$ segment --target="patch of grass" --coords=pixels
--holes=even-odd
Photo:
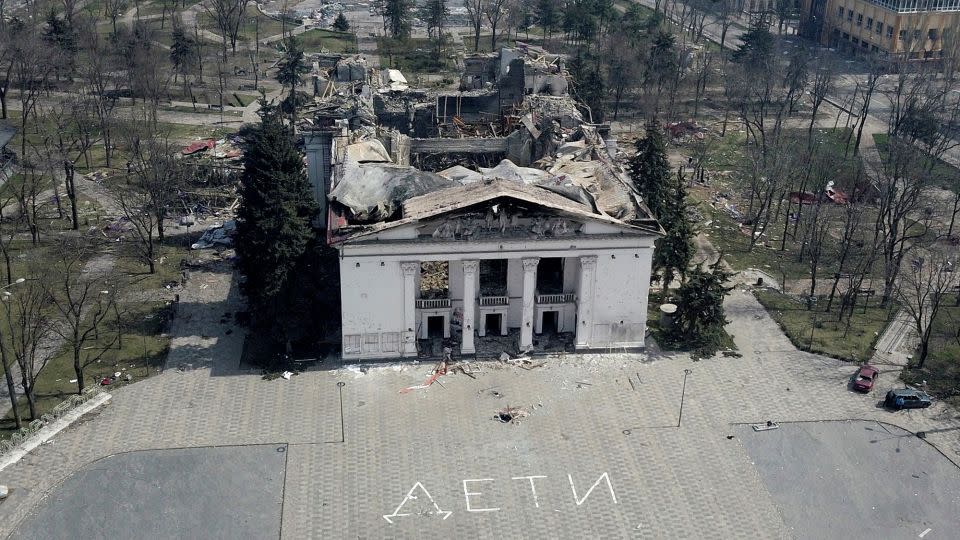
[[[221,114],[226,117],[242,117],[242,111],[228,110],[220,111],[219,109],[209,108],[205,106],[199,106],[195,109],[191,106],[178,106],[164,107],[163,111],[169,111],[189,113],[197,114],[214,115],[219,116]],[[228,102],[228,96],[224,95],[224,101]]]
[[[258,95],[245,94],[231,93],[230,98],[231,104],[236,106],[245,107],[258,100],[260,96]]]
[[[171,314],[169,306],[163,302],[149,302],[125,306],[130,309],[125,316],[125,329],[121,346],[114,344],[99,361],[86,368],[85,373],[88,386],[95,384],[105,376],[120,372],[122,378],[130,373],[133,382],[157,374],[164,363],[169,347],[169,338],[163,334]],[[77,383],[70,383],[76,376],[73,368],[72,351],[65,347],[49,361],[41,373],[37,382],[37,402],[39,415],[45,414],[58,404],[77,392]],[[94,348],[107,346],[113,339],[116,331],[116,321],[109,321],[98,339],[89,345]],[[12,410],[0,420],[0,437],[7,437],[16,430],[12,418]],[[22,417],[26,419],[28,415],[26,398],[19,400]]]
[[[133,256],[122,256],[117,258],[116,265],[117,271],[127,274],[132,281],[132,288],[139,290],[146,290],[159,289],[172,282],[179,282],[181,277],[181,261],[189,258],[191,238],[196,235],[186,235],[168,236],[171,231],[167,231],[168,235],[165,239],[165,244],[157,246],[158,259],[155,265],[156,273],[149,274],[147,265]]]
[[[238,34],[238,46],[241,41],[253,41],[259,35],[260,40],[276,35],[281,35],[284,31],[289,32],[299,25],[288,20],[285,25],[279,20],[268,17],[260,13],[254,5],[247,7]],[[200,28],[220,35],[220,31],[213,17],[203,9],[196,17]],[[228,38],[227,47],[230,47]]]
[[[960,333],[960,307],[951,305],[942,308],[934,322],[934,328],[929,346],[929,352],[923,368],[903,370],[901,377],[907,384],[920,385],[925,381],[927,390],[932,394],[956,407],[960,407]],[[950,297],[951,304],[954,298]]]
[[[378,53],[381,58],[381,63],[391,68],[398,69],[405,73],[408,79],[416,73],[439,73],[451,67],[450,62],[445,56],[436,54],[436,46],[433,41],[425,38],[411,38],[403,40],[381,37],[378,41]]]
[[[162,132],[166,134],[173,140],[188,141],[210,138],[218,139],[234,133],[239,129],[239,124],[235,127],[212,126],[200,125],[191,125],[168,123],[159,123]]]
[[[304,51],[309,52],[318,52],[320,51],[338,53],[353,53],[357,52],[356,35],[352,33],[321,29],[313,29],[297,36],[303,47]]]
[[[920,148],[915,148],[915,154],[917,157],[918,166],[924,169],[931,167],[928,177],[931,184],[942,189],[955,192],[960,188],[960,170],[953,166],[939,159],[924,153]],[[889,157],[889,136],[886,134],[874,134],[873,136],[879,154],[882,160],[886,161]]]
[[[843,323],[838,323],[836,312],[826,313],[816,307],[808,311],[804,302],[774,290],[766,289],[755,291],[755,296],[784,331],[794,345],[802,350],[823,354],[853,362],[866,362],[872,357],[874,344],[896,311],[896,307],[878,308],[875,300],[864,310],[859,303],[855,309],[849,325],[845,319]]]

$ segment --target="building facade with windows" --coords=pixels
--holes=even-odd
[[[828,46],[855,52],[868,52],[903,57],[913,60],[933,60],[941,58],[946,47],[954,46],[960,26],[960,0],[804,0],[801,12],[801,26],[803,34]]]

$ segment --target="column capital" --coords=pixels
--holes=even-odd
[[[478,271],[479,267],[479,260],[463,260],[462,263],[464,274],[474,274]]]
[[[407,277],[415,275],[420,268],[420,263],[415,261],[408,261],[406,262],[401,262],[400,264],[402,272]]]
[[[592,270],[596,268],[598,257],[595,255],[586,255],[580,257],[581,267],[585,269]]]
[[[540,258],[533,257],[535,258],[525,258],[521,259],[522,264],[524,272],[532,272],[537,269],[537,267],[540,261]]]

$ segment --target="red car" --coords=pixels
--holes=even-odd
[[[878,370],[869,364],[865,364],[860,367],[853,382],[853,389],[864,392],[868,392],[872,389],[879,374]]]

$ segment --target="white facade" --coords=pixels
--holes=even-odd
[[[337,244],[340,254],[343,351],[344,360],[408,357],[417,356],[417,339],[427,338],[433,321],[433,330],[440,326],[444,337],[451,336],[451,327],[462,329],[460,353],[468,355],[476,352],[476,341],[488,335],[506,335],[507,331],[519,329],[519,348],[528,349],[546,324],[555,332],[574,332],[576,349],[630,348],[643,347],[646,324],[647,302],[655,234],[588,218],[571,221],[576,232],[561,236],[517,237],[491,235],[469,240],[440,238],[423,234],[424,223],[407,224]],[[448,299],[420,299],[420,263],[424,261],[449,261]],[[506,295],[485,296],[480,293],[479,268],[481,260],[507,260]],[[562,259],[562,290],[547,295],[537,290],[537,272],[542,260]]]

